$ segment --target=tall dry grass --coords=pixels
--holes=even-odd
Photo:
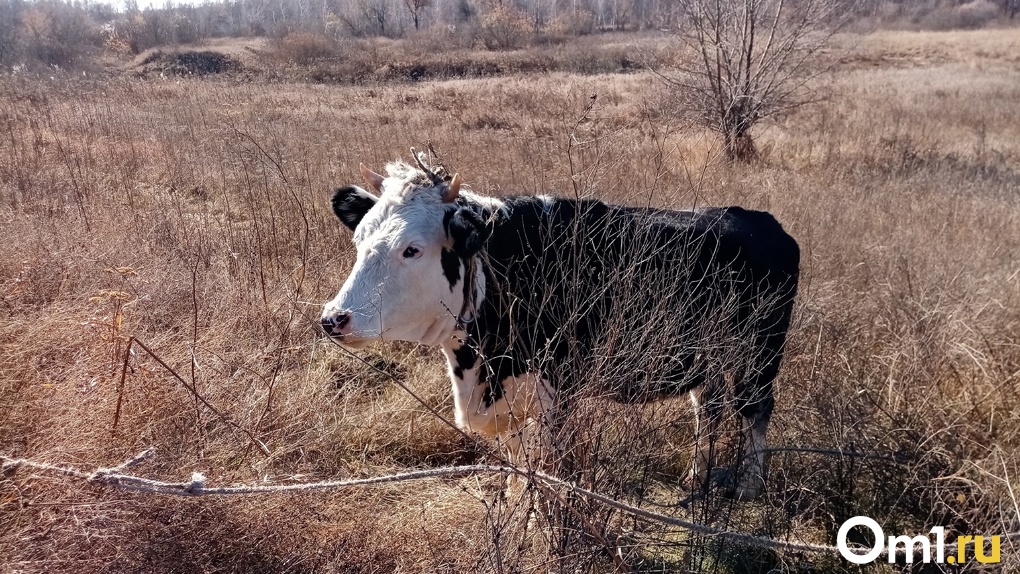
[[[586,403],[591,420],[607,420],[601,480],[623,498],[736,529],[830,543],[843,519],[866,513],[897,533],[920,533],[939,523],[956,533],[991,534],[1020,530],[1014,496],[1020,464],[1017,383],[1020,372],[1020,204],[1020,126],[1012,119],[1020,78],[1008,59],[990,51],[975,65],[952,60],[916,66],[848,66],[831,74],[831,98],[756,133],[763,161],[751,166],[728,166],[712,138],[675,122],[654,78],[643,74],[585,76],[567,74],[351,87],[188,80],[164,81],[5,78],[0,93],[0,453],[93,468],[117,463],[151,445],[159,455],[137,470],[149,476],[177,479],[199,469],[214,483],[312,480],[483,460],[495,446],[463,437],[438,420],[379,371],[403,379],[439,412],[452,415],[445,373],[434,351],[397,343],[361,353],[373,368],[320,339],[316,325],[321,302],[333,296],[354,259],[348,239],[327,207],[331,186],[355,181],[358,162],[380,165],[430,138],[475,190],[485,193],[591,194],[615,202],[683,208],[715,203],[771,210],[802,245],[802,280],[769,445],[880,453],[883,460],[788,450],[772,453],[768,495],[759,502],[736,504],[712,498],[684,511],[673,508],[688,458],[690,412],[685,400],[633,408]],[[443,480],[310,495],[181,500],[138,495],[72,483],[21,469],[0,480],[0,553],[6,571],[432,572],[613,570],[613,561],[591,540],[559,546],[512,504],[499,504],[493,478]],[[645,571],[852,571],[843,562],[745,548],[642,524],[577,501],[600,524],[627,537],[627,561]],[[648,457],[640,475],[613,476],[612,456],[627,428],[616,422],[637,419],[662,428],[639,444]],[[156,357],[135,346],[125,364],[128,336],[140,340]],[[1016,564],[1016,547],[1004,541],[1003,560]],[[598,94],[593,112],[579,121],[592,93]]]

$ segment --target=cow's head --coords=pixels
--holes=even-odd
[[[420,164],[420,170],[400,161],[386,165],[386,178],[361,165],[361,175],[379,197],[355,185],[337,189],[332,200],[333,210],[342,223],[352,230],[358,257],[352,271],[336,297],[325,305],[321,320],[325,333],[355,348],[377,340],[402,340],[437,345],[455,332],[460,314],[466,311],[467,294],[484,288],[484,279],[468,263],[482,247],[491,232],[482,217],[482,204],[489,201],[467,192],[461,193],[459,176],[444,177]]]

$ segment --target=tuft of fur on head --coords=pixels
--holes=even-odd
[[[384,194],[406,199],[410,198],[411,194],[420,191],[433,191],[438,188],[427,174],[419,168],[400,160],[387,163],[384,169],[388,178],[385,184]]]
[[[451,178],[445,167],[436,168],[436,172],[444,178],[444,183],[436,186],[427,174],[418,167],[401,160],[396,160],[385,165],[384,170],[387,177],[381,194],[383,199],[389,204],[399,204],[408,203],[413,199],[416,203],[423,200],[415,198],[425,198],[424,203],[443,205],[441,198],[444,190],[443,188]],[[493,211],[501,210],[505,206],[500,199],[478,195],[466,185],[461,185],[460,198]]]

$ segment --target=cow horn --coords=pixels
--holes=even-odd
[[[382,192],[382,184],[385,178],[381,175],[374,172],[362,163],[359,166],[359,170],[361,175],[367,184],[378,192]]]
[[[443,203],[451,203],[459,197],[459,191],[461,184],[461,180],[459,173],[454,175],[443,195]]]

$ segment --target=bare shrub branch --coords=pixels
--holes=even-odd
[[[842,27],[850,13],[847,3],[834,0],[802,2],[787,0],[696,0],[683,3],[681,22],[676,37],[676,51],[658,75],[676,97],[678,110],[722,136],[726,155],[729,160],[747,161],[756,158],[757,152],[751,134],[752,127],[762,120],[814,101],[815,97],[808,86],[808,82],[826,69],[823,57],[832,37]]]

